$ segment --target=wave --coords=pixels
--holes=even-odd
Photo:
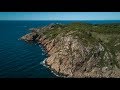
[[[49,66],[45,64],[45,62],[47,59],[47,58],[41,62],[39,63],[42,65],[52,71],[50,72],[53,73],[55,76],[60,77],[67,78],[65,76],[61,76],[58,74],[53,71],[55,70],[50,69],[50,67]]]

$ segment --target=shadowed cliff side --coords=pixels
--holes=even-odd
[[[120,77],[120,29],[120,24],[109,24],[95,25],[84,23],[73,23],[69,24],[65,24],[67,25],[59,24],[51,24],[47,26],[40,28],[35,28],[31,29],[31,33],[26,34],[25,36],[21,37],[21,40],[27,41],[27,42],[31,41],[35,41],[40,44],[42,44],[45,48],[49,56],[48,57],[45,61],[45,64],[52,70],[57,74],[60,76],[71,77],[79,78],[88,77],[116,77]]]

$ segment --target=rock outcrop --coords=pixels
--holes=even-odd
[[[94,32],[87,30],[84,31],[80,29],[81,30],[77,30],[82,26],[77,23],[78,24],[71,24],[75,26],[74,28],[73,26],[71,27],[66,25],[58,24],[51,24],[47,26],[34,30],[33,29],[31,33],[24,35],[26,36],[21,37],[21,40],[30,41],[36,41],[44,46],[49,56],[48,57],[45,61],[45,64],[52,70],[57,74],[60,76],[71,77],[77,78],[90,77],[97,77],[95,78],[105,77],[107,78],[112,77],[119,78],[120,76],[120,67],[119,69],[120,63],[120,53],[118,49],[114,49],[117,47],[117,44],[119,48],[120,46],[118,43],[120,42],[119,38],[117,38],[118,42],[114,43],[116,42],[110,38],[111,36],[107,39],[111,39],[106,43],[100,36],[99,38],[99,33]],[[88,26],[85,26],[88,28],[89,24]],[[109,43],[113,42],[112,43],[112,44]],[[73,30],[68,30],[71,29]]]

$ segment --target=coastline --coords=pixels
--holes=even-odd
[[[39,63],[41,64],[45,67],[51,70],[51,74],[52,72],[55,76],[60,77],[59,75],[52,70],[50,68],[45,62],[46,62],[47,58],[45,59],[41,62]]]
[[[45,46],[43,46],[45,45],[39,42],[35,42],[40,46],[38,47],[42,48],[42,51],[45,52],[45,53],[47,57],[47,58],[44,59],[44,60],[40,62],[40,64],[49,69],[51,72],[52,73],[56,76],[60,78],[68,78],[66,76],[62,75],[61,75],[56,71],[50,68],[50,67],[46,62],[47,59],[48,59],[49,55],[47,50]]]
[[[114,33],[114,34],[118,36],[116,37],[112,36],[113,32],[110,31],[111,29],[111,24],[106,25],[97,25],[97,29],[95,25],[79,23],[71,23],[73,24],[69,24],[66,26],[59,24],[51,24],[42,28],[38,29],[32,30],[32,32],[25,35],[21,37],[21,39],[28,42],[32,41],[36,43],[42,48],[45,53],[46,54],[42,54],[47,56],[46,59],[41,62],[40,63],[51,71],[51,73],[52,73],[58,77],[71,78],[69,77],[75,78],[100,77],[98,78],[104,77],[108,78],[109,77],[119,77],[120,73],[119,68],[119,64],[120,52],[118,51],[119,47],[120,46],[115,47],[116,43],[120,44],[119,43],[120,41],[118,33],[119,33],[118,29],[119,29],[118,24],[112,25],[113,26],[112,30],[114,30]],[[107,35],[111,35],[109,37],[105,38]],[[116,38],[117,38],[117,42],[115,42]],[[94,30],[91,30],[91,26],[92,28]],[[101,35],[104,37],[103,39],[101,36]],[[109,47],[108,44],[111,44]],[[108,29],[109,27],[110,29],[109,31]],[[61,31],[62,29],[63,31],[63,32]],[[107,50],[109,49],[110,51]]]
[[[51,73],[52,73],[56,76],[60,78],[69,78],[67,77],[62,74],[62,75],[58,73],[54,70],[50,68],[49,64],[48,66],[46,62],[47,58],[41,62],[39,63],[41,64],[45,67],[49,69],[50,71],[51,69]]]
[[[46,59],[47,60],[49,56],[48,52],[46,48],[43,44],[39,43],[36,44],[39,44],[39,48],[41,45],[41,49],[42,47],[45,52],[47,56],[47,58],[46,58],[42,61],[39,63],[50,70],[51,72],[52,73],[56,76],[60,78],[68,78],[64,75],[59,73],[53,69],[49,68],[51,67],[46,63]]]

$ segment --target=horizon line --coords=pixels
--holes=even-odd
[[[0,20],[1,21],[90,21],[88,20]],[[115,19],[111,19],[112,20],[117,20]],[[100,20],[102,19],[97,19]],[[94,19],[93,18],[93,20],[94,20]],[[107,20],[107,19],[106,18],[106,20]],[[109,20],[110,20],[110,19],[109,19]]]

